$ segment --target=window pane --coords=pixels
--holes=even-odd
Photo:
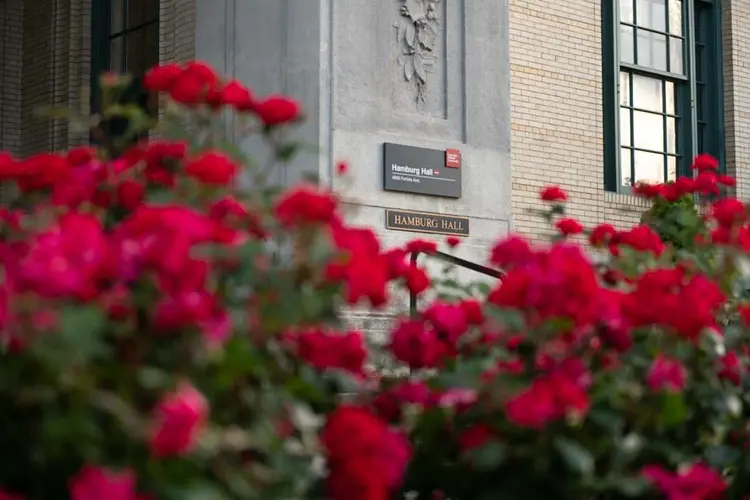
[[[158,17],[158,0],[128,0],[128,26],[131,28],[139,26],[151,22],[156,21]]]
[[[660,31],[666,31],[666,0],[637,0],[637,25],[646,27]]]
[[[634,183],[632,182],[631,159],[631,150],[622,148],[620,158],[620,180],[621,186],[630,186]]]
[[[683,43],[681,39],[670,37],[670,71],[674,73],[678,73],[682,74],[684,70],[683,67]]]
[[[620,86],[619,90],[620,94],[620,105],[628,106],[630,102],[630,81],[629,74],[624,72],[620,72]]]
[[[667,71],[666,42],[666,36],[641,30],[638,30],[637,64],[659,70]]]
[[[657,183],[664,182],[664,165],[665,159],[665,155],[638,151],[634,151],[635,182],[640,182]]]
[[[620,6],[620,18],[621,22],[630,23],[628,24],[633,24],[633,0],[620,0],[619,4]]]
[[[667,136],[667,152],[673,154],[677,154],[677,124],[676,119],[672,118],[667,118],[666,121],[667,128],[666,132]]]
[[[634,35],[632,27],[621,25],[620,28],[620,58],[622,62],[630,63],[634,63],[634,56],[633,37]]]
[[[669,31],[674,34],[681,35],[682,33],[682,0],[669,0]]]
[[[635,111],[633,117],[634,139],[634,147],[656,151],[663,151],[664,147],[664,129],[663,116],[658,114]]]
[[[123,44],[123,37],[118,37],[110,40],[110,51],[109,55],[110,59],[109,70],[115,73],[124,73],[126,70],[123,64],[124,49]]]
[[[620,141],[621,145],[626,146],[631,146],[631,133],[630,108],[620,108]]]
[[[136,76],[142,76],[151,67],[158,63],[157,41],[156,37],[157,25],[152,25],[135,31],[128,34],[127,39],[127,69],[130,74]]]
[[[127,49],[127,69],[128,73],[134,76],[138,76],[144,73],[144,67],[145,63],[144,58],[144,52],[143,48],[144,44],[144,36],[145,34],[143,30],[138,30],[128,34],[126,43]]]
[[[665,82],[666,88],[666,113],[674,115],[676,114],[675,105],[675,86],[673,82]]]
[[[663,96],[662,92],[663,86],[663,81],[658,79],[645,77],[637,75],[633,75],[633,107],[643,109],[649,110],[661,113],[663,110]]]
[[[124,14],[125,2],[127,0],[110,0],[110,34],[121,32],[124,28],[123,15]]]
[[[696,106],[697,120],[701,121],[705,119],[705,106],[704,89],[702,85],[696,85]]]
[[[704,54],[705,46],[696,43],[695,48],[695,57],[696,75],[698,81],[704,81],[705,75],[704,59]]]
[[[667,158],[668,162],[667,168],[668,174],[668,181],[674,181],[677,176],[677,158],[673,156],[670,156]]]

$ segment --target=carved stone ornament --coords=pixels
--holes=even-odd
[[[427,74],[433,71],[437,58],[434,51],[438,39],[440,27],[437,10],[440,0],[399,0],[401,4],[400,13],[401,17],[400,22],[394,25],[397,33],[397,42],[400,53],[398,58],[399,68],[403,68],[404,79],[416,87],[416,102],[419,110],[425,102],[425,95],[427,84]]]

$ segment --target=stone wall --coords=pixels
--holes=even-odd
[[[429,20],[434,26],[431,43],[435,64],[424,75],[423,102],[417,103],[419,92],[416,82],[423,68],[407,68],[414,61],[404,56],[405,19],[401,6],[415,7],[423,2],[400,0],[291,0],[268,2],[261,0],[219,0],[210,4],[198,2],[196,41],[196,56],[212,63],[223,72],[248,83],[258,95],[281,91],[303,101],[308,120],[300,130],[301,138],[319,151],[295,161],[277,180],[288,185],[311,173],[318,175],[324,184],[331,185],[346,200],[351,222],[377,229],[385,246],[397,245],[410,238],[436,236],[385,230],[385,208],[393,208],[469,216],[471,233],[457,253],[472,261],[486,262],[491,243],[511,229],[510,113],[507,0],[434,1]],[[383,191],[383,145],[384,141],[436,149],[459,148],[462,154],[463,196],[458,200]],[[395,309],[375,316],[352,312],[353,320],[372,332],[384,329],[392,313],[405,311],[408,302],[404,296]],[[340,159],[351,163],[351,177],[342,183],[333,177],[333,165]],[[256,157],[263,154],[260,144],[250,140],[242,145]]]

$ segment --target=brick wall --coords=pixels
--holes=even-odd
[[[516,231],[536,237],[545,235],[549,228],[541,219],[528,213],[528,209],[539,208],[538,193],[542,186],[556,182],[571,194],[570,214],[589,226],[606,221],[622,227],[636,223],[647,206],[643,201],[630,196],[606,192],[603,187],[604,180],[603,153],[601,0],[569,0],[561,3],[544,0],[510,0],[513,203]],[[743,0],[724,2],[725,114],[728,170],[739,178],[738,195],[750,200],[750,67],[746,63],[750,58],[750,2]]]
[[[50,121],[37,116],[36,111],[44,107],[52,106],[70,108],[84,113],[88,112],[88,97],[90,58],[90,0],[24,0],[22,31],[23,62],[21,70],[22,90],[20,154],[27,155],[46,150],[60,150],[86,141],[86,134],[72,129],[65,120]]]
[[[194,59],[195,49],[195,17],[196,9],[195,4],[196,0],[161,0],[160,19],[160,61],[165,62],[182,62]]]
[[[22,100],[21,96],[22,82],[21,78],[22,56],[22,24],[23,0],[0,0],[0,150],[5,150],[17,155],[20,151],[20,129]]]
[[[731,0],[724,3],[723,20],[723,32],[725,107],[726,152],[729,173],[737,177],[737,197],[750,201],[750,67],[747,62],[750,58],[750,2],[743,0]]]

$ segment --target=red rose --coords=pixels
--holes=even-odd
[[[278,220],[286,227],[310,223],[330,223],[335,216],[337,207],[337,201],[331,193],[322,192],[311,186],[302,186],[292,189],[278,199],[275,208],[275,213]]]
[[[669,391],[678,392],[683,390],[685,386],[687,374],[685,368],[679,360],[675,360],[659,355],[653,362],[649,370],[647,378],[647,382],[650,388],[655,391],[665,390]]]
[[[48,230],[38,234],[29,241],[29,247],[23,259],[19,260],[12,269],[6,268],[6,272],[11,276],[19,290],[34,292],[42,297],[57,298],[75,298],[88,301],[96,296],[99,282],[106,276],[109,247],[101,222],[92,215],[70,211],[60,217],[56,224]]]
[[[481,305],[477,300],[469,298],[470,299],[464,299],[460,304],[460,306],[463,310],[466,316],[468,323],[472,325],[481,325],[484,321],[484,314]]]
[[[354,499],[387,500],[394,489],[398,487],[411,456],[411,451],[408,440],[401,434],[391,431],[384,421],[368,410],[353,406],[340,406],[329,416],[321,435],[321,441],[325,448],[328,460],[329,474],[327,481],[328,491],[332,500],[350,500]]]
[[[643,476],[658,488],[664,495],[665,500],[680,500],[695,499],[716,500],[723,498],[723,494],[727,489],[727,484],[720,474],[704,464],[697,463],[678,473],[673,473],[658,465],[648,465],[642,469]]]
[[[242,83],[235,80],[232,80],[224,86],[220,94],[220,103],[232,107],[238,111],[247,111],[253,108],[253,100],[251,92]]]
[[[493,247],[490,260],[492,264],[504,269],[523,264],[530,260],[533,256],[533,252],[529,243],[525,238],[518,236],[510,236],[505,239],[500,241]]]
[[[541,429],[556,417],[557,413],[554,394],[550,385],[539,382],[535,382],[527,389],[509,400],[506,405],[506,414],[509,421],[515,425],[521,427],[537,429]]]
[[[163,457],[175,455],[183,455],[190,452],[196,443],[204,426],[208,411],[208,405],[203,395],[188,383],[182,383],[175,392],[167,395],[159,402],[154,412],[154,426],[149,443],[151,451],[156,457]]]
[[[494,435],[494,431],[486,425],[481,423],[472,426],[462,432],[458,438],[459,446],[463,452],[467,452],[484,445],[492,439]]]
[[[67,161],[64,157],[55,154],[47,153],[37,155],[33,156],[21,162],[19,166],[20,170],[20,174],[18,178],[18,185],[22,191],[27,192],[49,188],[64,179],[69,175],[71,168]]]
[[[619,232],[612,238],[610,247],[616,251],[616,246],[621,245],[628,246],[639,252],[652,252],[658,257],[663,253],[665,246],[660,237],[654,230],[645,224],[641,224],[627,231]]]
[[[737,353],[733,351],[729,351],[719,359],[719,369],[718,374],[720,378],[725,379],[736,385],[740,385],[743,365]]]
[[[77,166],[89,163],[89,162],[93,161],[96,155],[96,151],[92,148],[88,147],[77,147],[79,148],[74,148],[68,151],[66,159],[68,163],[72,166]]]
[[[197,62],[190,62],[182,72],[169,87],[170,97],[175,101],[182,104],[190,106],[205,103],[209,94],[214,94],[219,86],[219,81],[217,75],[212,68],[205,64]]]
[[[566,192],[557,186],[550,186],[545,188],[541,191],[540,196],[541,200],[551,202],[561,202],[567,200],[567,196]]]
[[[446,243],[450,248],[454,248],[458,246],[461,242],[461,238],[454,236],[450,236],[446,238]]]
[[[692,167],[692,169],[700,172],[709,171],[716,171],[719,166],[718,160],[712,156],[704,153],[697,156],[694,160]]]
[[[359,332],[350,332],[346,334],[334,333],[328,333],[318,329],[303,332],[294,337],[297,347],[297,351],[300,357],[319,370],[334,369],[340,369],[356,375],[362,375],[365,360],[367,353],[365,347],[363,335]]]
[[[86,466],[70,481],[68,486],[71,500],[136,500],[140,497],[136,492],[136,477],[132,471],[125,471],[117,473],[102,468]]]
[[[267,126],[274,126],[295,121],[299,119],[301,115],[301,108],[298,102],[288,97],[278,95],[274,95],[256,103],[254,107],[254,111],[263,123]]]
[[[468,330],[469,325],[465,311],[459,304],[451,304],[440,302],[436,302],[429,307],[423,314],[423,315],[444,338],[450,343],[455,345],[460,337]]]
[[[441,350],[437,333],[431,328],[427,328],[423,321],[403,320],[394,329],[391,336],[390,350],[395,358],[407,364],[413,369],[432,368],[438,366]]]
[[[568,218],[564,218],[557,221],[556,226],[560,233],[566,236],[579,234],[583,232],[584,228],[579,222],[574,219]]]
[[[655,198],[660,196],[664,196],[665,192],[665,186],[661,184],[651,184],[643,182],[639,182],[632,188],[635,195],[643,197],[649,199]]]
[[[178,65],[173,63],[163,65],[154,67],[146,73],[143,84],[146,89],[159,92],[166,92],[170,91],[183,72],[183,69]]]
[[[747,217],[746,208],[743,202],[734,198],[724,198],[715,202],[711,208],[711,214],[720,226],[728,229],[744,221]]]
[[[427,274],[424,270],[416,266],[410,266],[407,272],[406,279],[406,283],[407,287],[411,293],[417,295],[422,293],[429,288],[430,282],[429,276]]]
[[[117,196],[118,204],[127,210],[131,211],[141,205],[144,199],[145,188],[142,184],[134,180],[126,180],[117,185]]]
[[[608,244],[610,239],[616,232],[615,228],[612,225],[604,223],[597,226],[591,233],[589,237],[589,241],[592,246],[596,247],[600,247]]]
[[[228,157],[220,153],[214,152],[207,152],[196,158],[189,160],[185,168],[186,174],[197,179],[204,184],[219,186],[223,186],[232,182],[239,171],[239,167]]]
[[[717,179],[718,183],[728,187],[732,187],[736,186],[736,179],[730,176],[726,175],[719,175]]]
[[[429,254],[434,254],[437,250],[437,243],[427,240],[420,239],[416,239],[408,242],[405,246],[405,251],[410,254],[415,252]]]
[[[750,305],[745,304],[738,307],[738,311],[740,318],[742,322],[745,327],[750,327]]]

